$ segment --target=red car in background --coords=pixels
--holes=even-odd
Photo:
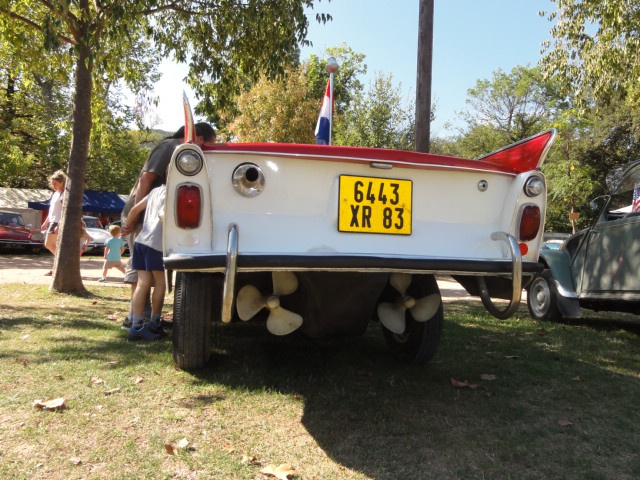
[[[19,213],[7,211],[0,211],[0,249],[21,249],[28,253],[39,253],[43,248],[44,234],[38,229],[30,228],[25,225],[22,215]]]

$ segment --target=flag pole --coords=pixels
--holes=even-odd
[[[332,139],[333,108],[334,104],[334,89],[333,85],[334,73],[339,70],[339,65],[334,57],[330,57],[327,61],[326,70],[329,74],[330,94],[330,101],[331,103],[329,111],[329,132],[328,145],[331,145]]]

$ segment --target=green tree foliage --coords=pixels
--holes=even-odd
[[[326,71],[326,60],[331,57],[335,58],[340,68],[334,75],[334,107],[336,115],[342,115],[351,105],[355,97],[363,91],[364,86],[359,78],[367,73],[367,66],[364,62],[365,54],[355,52],[348,46],[343,44],[325,49],[325,59],[312,54],[305,64],[306,74],[309,84],[309,91],[312,99],[316,101],[321,100],[327,84],[328,78]]]
[[[343,116],[335,125],[335,132],[334,139],[336,144],[344,145],[414,150],[414,116],[415,108],[413,102],[402,99],[401,86],[393,86],[392,74],[382,74],[378,73],[372,82],[367,92],[357,92]]]
[[[468,128],[465,140],[467,150],[475,155],[479,155],[530,136],[548,127],[562,102],[557,90],[551,81],[545,80],[537,67],[516,66],[508,74],[499,69],[494,71],[491,79],[477,80],[475,86],[468,90],[468,97],[466,103],[472,110],[464,115]]]
[[[296,59],[299,44],[305,42],[308,22],[303,9],[313,6],[314,0],[273,0],[268,2],[236,0],[160,1],[156,0],[105,0],[98,2],[87,0],[67,0],[52,2],[41,0],[0,0],[1,41],[15,53],[31,45],[36,46],[29,52],[49,65],[62,58],[62,65],[73,65],[73,99],[72,138],[67,172],[69,177],[58,253],[54,265],[53,290],[65,292],[85,292],[80,273],[77,243],[80,233],[80,224],[75,219],[80,218],[93,120],[92,101],[108,92],[110,85],[121,79],[135,92],[150,87],[159,58],[171,56],[190,65],[189,82],[205,100],[200,108],[210,112],[227,107],[247,79],[254,80],[263,74],[276,75]],[[23,71],[33,72],[32,66],[25,62]],[[61,77],[56,75],[52,80],[60,81]]]
[[[363,63],[365,56],[343,45],[325,49],[325,60],[314,55],[294,68],[289,68],[285,77],[273,79],[265,77],[242,93],[238,98],[235,117],[228,126],[225,133],[228,138],[241,141],[273,141],[297,143],[315,143],[314,130],[328,79],[325,69],[327,57],[335,57],[340,67],[334,75],[334,95],[335,101],[334,124],[338,124],[343,114],[364,87],[358,76],[366,74],[367,66]]]
[[[10,30],[6,17],[0,16],[0,41],[0,181],[3,186],[22,188],[47,188],[47,179],[51,172],[65,166],[69,149],[68,123],[70,119],[71,102],[64,88],[70,83],[68,58],[63,54],[53,56],[49,61],[45,61],[33,43],[28,29],[20,25]],[[10,33],[11,39],[4,38]]]
[[[256,142],[315,143],[313,126],[317,118],[318,112],[318,98],[312,98],[308,80],[305,74],[305,65],[295,69],[291,68],[284,78],[273,82],[263,78],[259,81],[249,90],[239,96],[237,103],[238,114],[233,122],[227,128],[226,134],[235,141]]]
[[[540,64],[546,72],[560,77],[564,82],[564,87],[573,94],[579,104],[583,107],[606,104],[613,98],[622,98],[631,105],[638,105],[640,98],[640,37],[637,32],[640,19],[640,1],[633,0],[551,0],[557,5],[556,9],[549,12],[542,12],[553,24],[551,31],[553,39],[544,43],[544,56]]]
[[[413,149],[414,135],[413,121],[414,109],[412,101],[403,101],[400,86],[393,86],[391,75],[378,74],[368,90],[364,92],[359,76],[365,73],[364,55],[356,53],[344,46],[326,49],[327,57],[334,56],[341,67],[334,77],[334,94],[336,106],[333,119],[333,143],[339,145],[364,146],[386,148]],[[315,143],[314,131],[328,76],[324,69],[327,62],[313,55],[309,61],[289,70],[285,78],[274,80],[262,79],[239,97],[237,116],[228,126],[226,133],[230,139],[242,141],[270,141],[294,143]]]

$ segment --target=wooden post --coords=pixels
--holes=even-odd
[[[431,89],[432,73],[433,31],[434,0],[420,0],[419,7],[419,16],[418,39],[416,95],[415,130],[415,150],[419,152],[429,153],[430,146]]]

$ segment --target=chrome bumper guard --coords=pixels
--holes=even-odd
[[[221,320],[224,323],[230,323],[232,319],[233,315],[234,295],[237,266],[238,244],[238,224],[229,224],[228,235],[227,254],[225,274],[223,289]]]
[[[499,319],[507,319],[513,315],[520,305],[522,289],[522,258],[519,246],[515,238],[511,235],[505,232],[495,232],[490,235],[493,241],[504,241],[509,248],[512,262],[512,294],[507,307],[503,310],[498,309],[494,304],[489,294],[485,279],[484,277],[478,277],[477,281],[480,292],[480,297],[484,306],[490,314]]]

